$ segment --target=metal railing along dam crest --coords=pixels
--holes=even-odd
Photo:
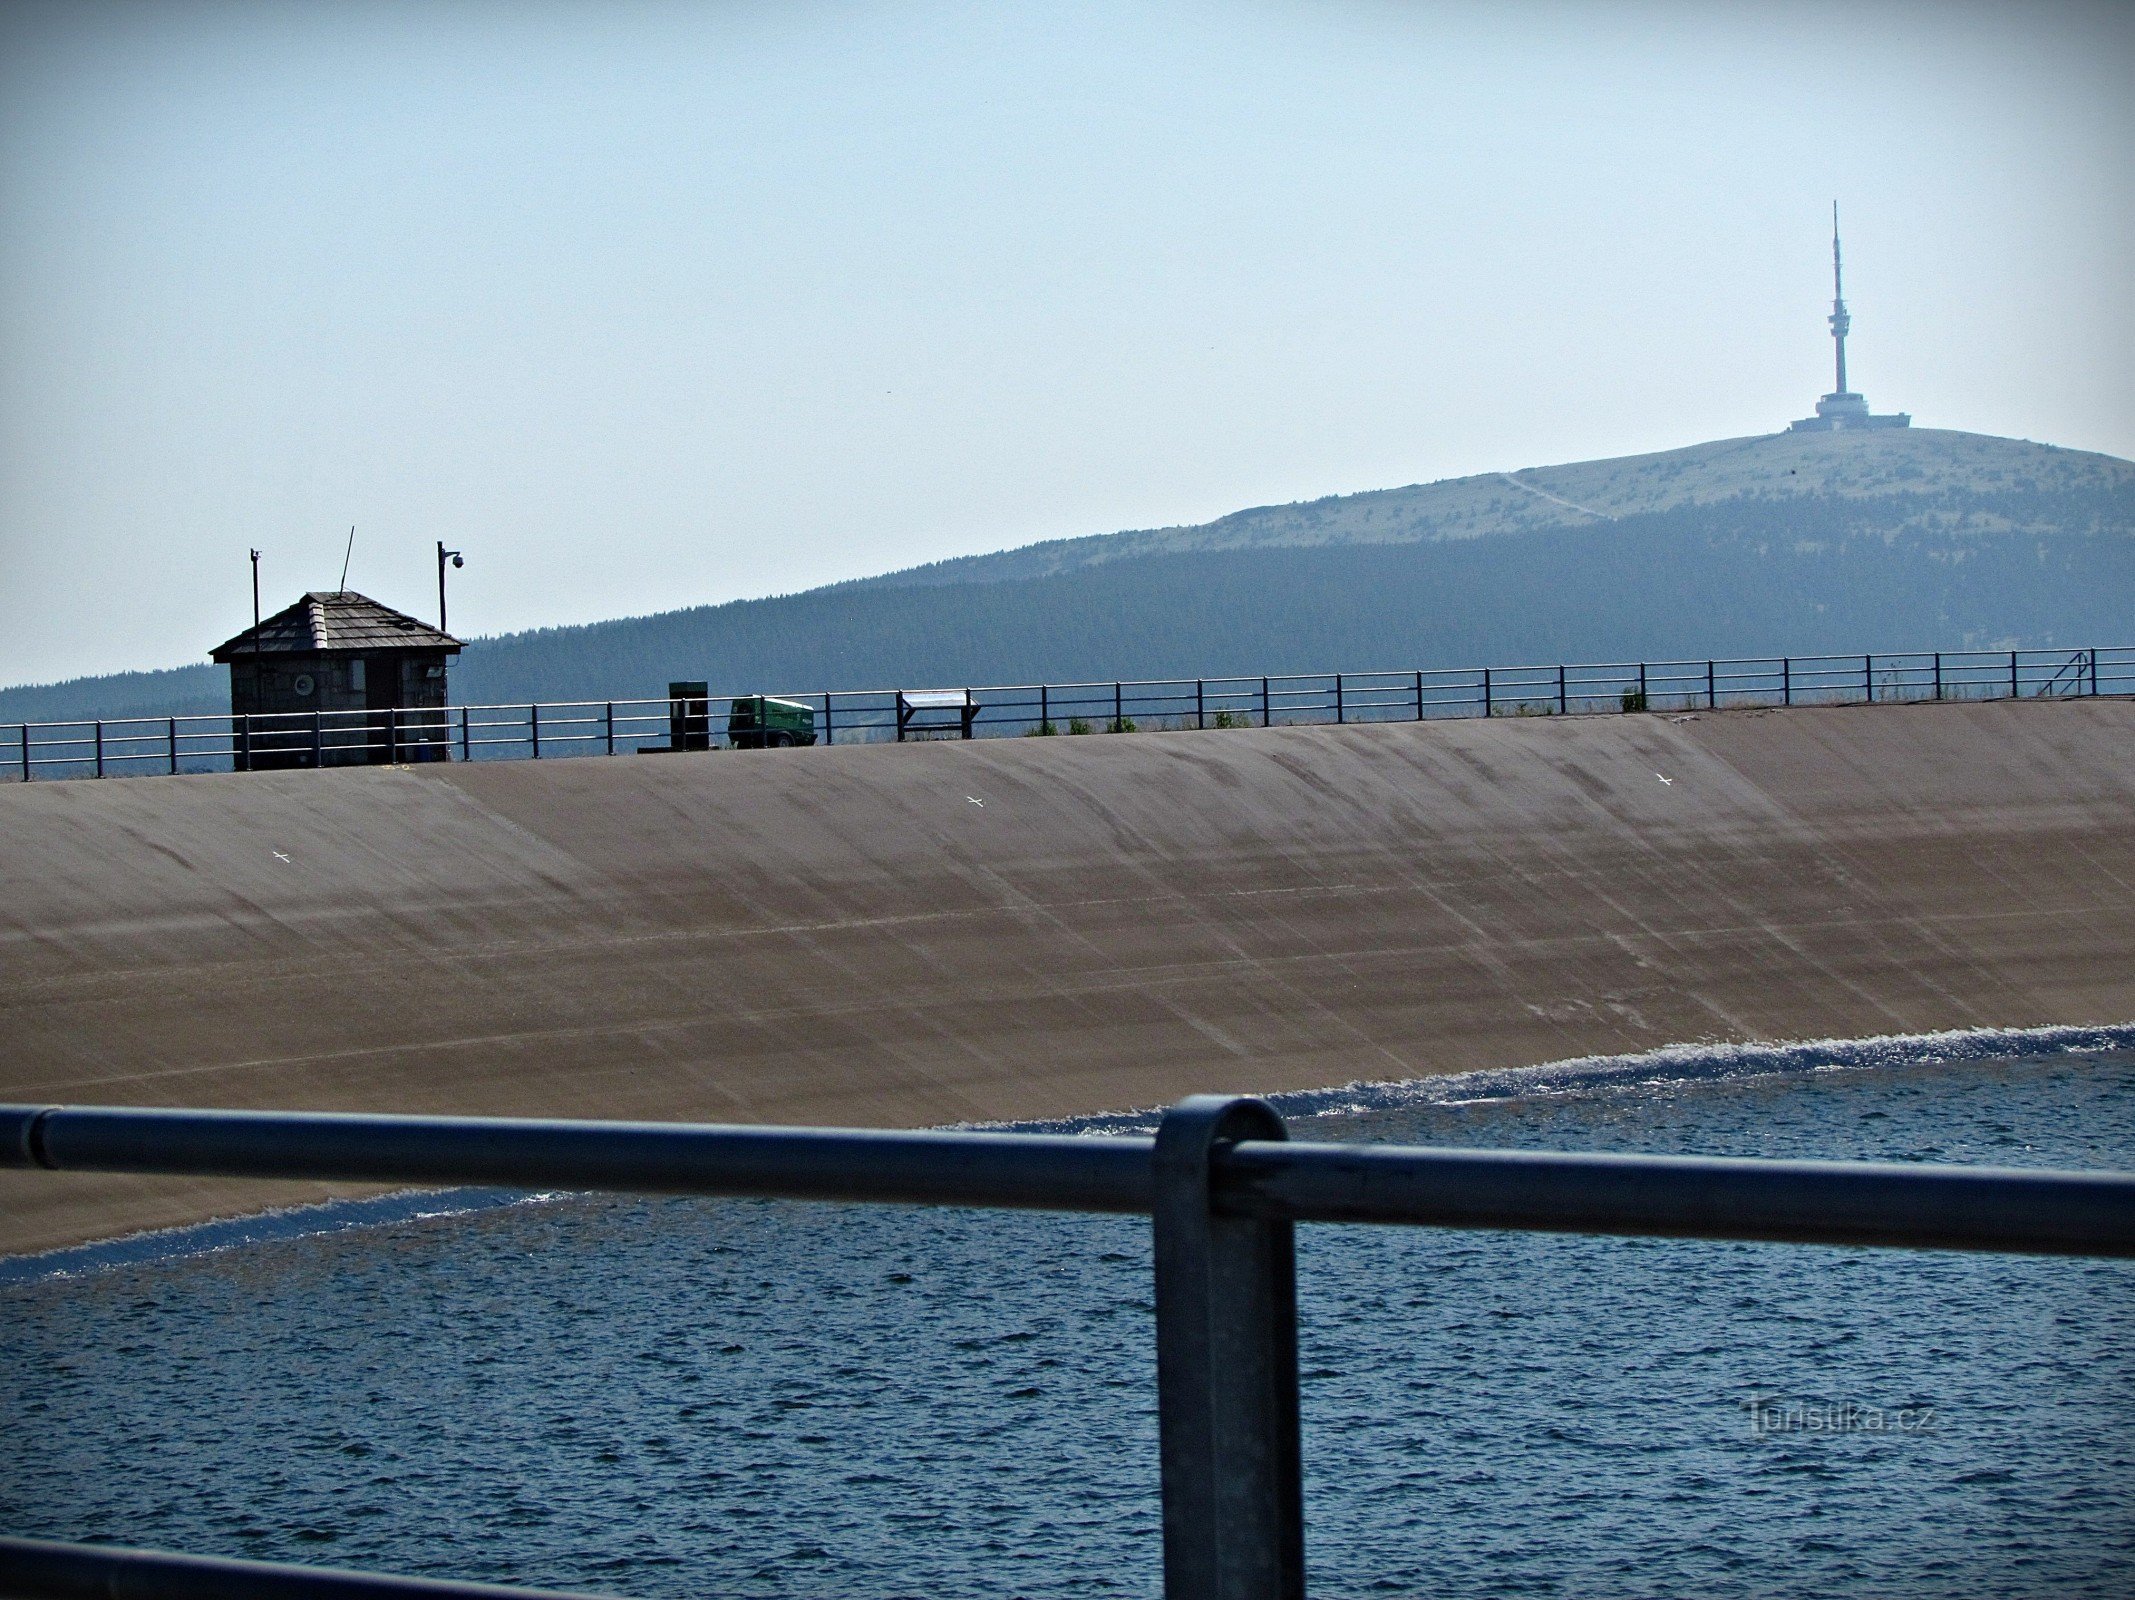
[[[1892,653],[1291,674],[971,687],[955,730],[973,737],[1390,722],[1458,718],[2007,699],[2055,699],[2135,694],[2135,646]],[[409,763],[627,754],[673,747],[678,728],[694,727],[700,748],[718,748],[733,705],[762,697],[737,690],[682,700],[653,698],[230,715],[159,716],[0,724],[0,780],[224,771],[239,765],[301,767],[365,762]],[[802,690],[773,695],[811,714],[821,743],[864,743],[946,731],[914,723],[906,689]]]
[[[2135,1174],[1874,1163],[1555,1153],[1291,1142],[1276,1111],[1249,1097],[1194,1096],[1166,1113],[1153,1138],[78,1107],[0,1106],[0,1166],[32,1169],[322,1179],[413,1185],[481,1184],[540,1190],[635,1192],[1138,1214],[1152,1218],[1164,1587],[1167,1600],[1297,1600],[1306,1592],[1307,1504],[1301,1466],[1294,1224],[1380,1224],[2091,1256],[2135,1257]],[[47,1596],[525,1596],[536,1591],[0,1537],[0,1593]]]

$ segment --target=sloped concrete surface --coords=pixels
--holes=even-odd
[[[2087,701],[1532,719],[1072,738],[0,787],[0,1099],[891,1125],[1052,1116],[1160,1103],[1194,1090],[1272,1090],[1532,1063],[1664,1044],[2135,1020],[2135,703]],[[0,1174],[0,1250],[24,1251],[326,1195],[329,1185]]]

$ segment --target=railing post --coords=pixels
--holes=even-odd
[[[605,704],[604,722],[605,742],[605,753],[611,757],[615,751],[614,703],[608,700]]]
[[[1714,660],[1708,660],[1707,673],[1708,710],[1717,710],[1716,687],[1716,675],[1715,664]]]
[[[1482,713],[1485,718],[1492,717],[1492,670],[1486,666],[1482,671]]]
[[[1335,676],[1335,706],[1338,726],[1346,722],[1346,711],[1344,697],[1344,675],[1338,672]]]
[[[461,750],[463,762],[471,762],[471,713],[469,707],[463,706],[461,718]]]
[[[251,770],[253,766],[251,715],[247,714],[235,720],[236,737],[234,755],[236,759],[235,764],[239,770]]]
[[[1222,1216],[1213,1206],[1212,1165],[1224,1149],[1242,1140],[1283,1141],[1287,1136],[1281,1117],[1260,1100],[1197,1094],[1170,1110],[1159,1125],[1153,1157],[1156,1192],[1153,1218],[1165,1600],[1301,1600],[1305,1592],[1293,1225]]]
[[[167,719],[167,740],[169,760],[169,774],[176,775],[179,769],[178,756],[178,741],[175,715]]]
[[[1115,680],[1115,715],[1110,732],[1124,732],[1123,697],[1122,684]]]
[[[540,742],[539,709],[538,704],[529,704],[529,717],[531,752],[532,759],[540,759]]]
[[[1269,677],[1263,676],[1261,680],[1262,723],[1263,727],[1272,727],[1270,685]]]
[[[1648,678],[1647,665],[1642,661],[1638,667],[1638,704],[1641,711],[1651,709],[1648,697]]]
[[[1933,655],[1933,699],[1939,702],[1944,696],[1942,653],[1938,650]]]
[[[1791,658],[1782,657],[1782,668],[1783,705],[1788,707],[1792,706],[1791,673]]]
[[[824,744],[829,745],[834,744],[834,729],[832,692],[827,690],[823,692],[824,708]]]
[[[94,723],[95,776],[100,779],[105,777],[104,728],[102,719],[97,719]]]
[[[1205,680],[1196,679],[1196,721],[1197,729],[1205,729],[1206,725],[1205,716]]]
[[[1423,690],[1423,675],[1420,669],[1416,669],[1414,676],[1414,684],[1416,719],[1420,723],[1425,717]]]
[[[315,710],[312,715],[312,752],[314,756],[314,770],[322,770],[324,746],[323,733],[323,712]]]
[[[2019,698],[2018,652],[2012,648],[2010,652],[2010,695],[2012,699]]]
[[[1042,730],[1050,721],[1049,702],[1049,685],[1040,684],[1040,726]]]
[[[2086,651],[2091,698],[2099,695],[2098,679],[2098,647],[2091,647]]]
[[[1864,703],[1873,704],[1875,699],[1872,675],[1872,655],[1864,655],[1863,662]]]
[[[26,720],[20,727],[21,741],[21,767],[22,781],[28,784],[32,779],[32,771],[30,725]]]
[[[386,736],[388,765],[399,765],[400,753],[400,746],[397,708],[387,708]]]
[[[1568,715],[1566,667],[1561,664],[1557,667],[1557,687],[1558,715]]]

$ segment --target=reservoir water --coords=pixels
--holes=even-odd
[[[515,1205],[437,1199],[385,1213],[307,1214],[229,1248],[213,1233],[16,1263],[0,1287],[0,1526],[13,1532],[657,1596],[1155,1595],[1160,1588],[1147,1223],[1129,1219],[563,1196]],[[1315,1595],[2124,1595],[2135,1592],[2135,1263],[1315,1226],[1299,1230],[1309,1565]],[[1462,1145],[2135,1168],[2135,1029],[1768,1049],[1692,1049],[1536,1071],[1291,1097],[1294,1136]]]

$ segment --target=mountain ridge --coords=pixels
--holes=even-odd
[[[1828,493],[1856,499],[1901,487],[1925,493],[1957,486],[1958,476],[1999,484],[2017,472],[2021,483],[2049,491],[2098,486],[2135,487],[2135,462],[2099,453],[1955,430],[1905,429],[1855,433],[1785,433],[1744,436],[1659,452],[1477,474],[1246,509],[1203,523],[1050,540],[983,555],[952,558],[827,587],[990,581],[1051,573],[1150,554],[1340,543],[1417,543],[1612,521],[1628,516],[1763,494],[1785,498]],[[1655,493],[1655,479],[1679,493]],[[1756,473],[1728,470],[1755,463]]]
[[[2135,461],[1994,436],[1921,429],[1849,434],[1759,435],[1640,455],[1470,476],[1235,512],[1208,523],[1050,541],[759,599],[475,639],[453,671],[453,699],[477,703],[659,695],[670,678],[703,678],[728,688],[864,687],[929,681],[1010,682],[1364,666],[1854,650],[2108,643],[2135,590]],[[202,665],[0,690],[0,721],[219,712],[228,706],[221,671]]]

